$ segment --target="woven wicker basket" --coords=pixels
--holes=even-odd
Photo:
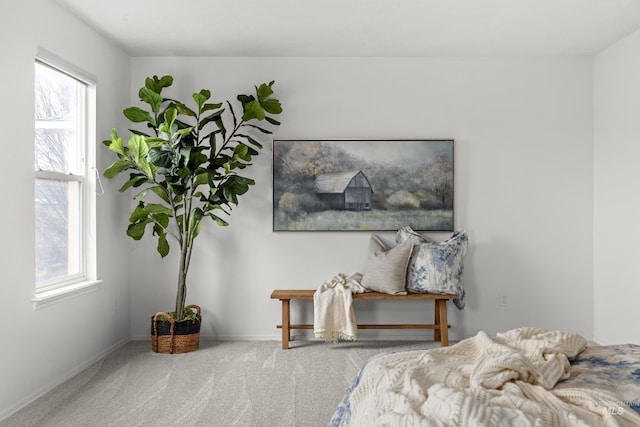
[[[192,319],[176,322],[170,314],[165,312],[158,312],[152,318],[151,338],[152,342],[152,350],[157,353],[176,354],[190,352],[199,349],[200,338],[201,310],[199,306],[195,305],[189,305],[185,309],[195,309],[197,314],[196,319]],[[157,320],[161,316],[168,320]]]

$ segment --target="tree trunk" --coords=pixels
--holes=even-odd
[[[178,286],[178,290],[176,300],[176,320],[179,321],[183,320],[184,315],[184,311],[186,296],[186,285],[187,261],[188,249],[187,244],[183,244],[181,248],[180,262],[179,269]]]

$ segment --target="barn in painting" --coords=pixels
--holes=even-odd
[[[366,211],[371,210],[372,189],[369,181],[362,171],[351,171],[331,174],[324,174],[316,176],[316,195],[321,200],[331,209],[340,210]]]

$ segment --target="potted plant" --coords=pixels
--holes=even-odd
[[[110,139],[102,142],[119,158],[104,171],[104,177],[113,178],[126,171],[130,176],[118,191],[137,189],[132,198],[138,202],[130,216],[126,234],[140,241],[148,227],[157,239],[157,250],[163,259],[170,251],[170,239],[175,240],[180,248],[177,294],[174,313],[158,312],[152,319],[152,347],[154,351],[168,353],[182,353],[199,348],[200,310],[199,306],[185,306],[188,273],[195,240],[206,218],[221,226],[227,226],[228,222],[220,215],[229,216],[233,204],[238,205],[238,197],[246,193],[255,181],[238,173],[250,165],[252,157],[258,155],[262,145],[258,136],[273,133],[260,122],[266,121],[269,127],[281,124],[271,116],[281,113],[282,109],[279,101],[273,97],[273,81],[255,87],[255,95],[238,95],[237,99],[242,107],[242,113],[237,116],[231,103],[210,103],[211,91],[203,89],[192,95],[194,108],[183,102],[162,96],[162,90],[173,85],[173,77],[148,77],[138,94],[146,109],[135,106],[125,109],[124,114],[131,122],[145,125],[150,131],[130,130],[132,134],[126,145],[114,128]]]

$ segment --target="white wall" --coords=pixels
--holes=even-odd
[[[203,87],[212,88],[217,99],[229,99],[263,81],[276,80],[276,92],[286,108],[277,138],[454,138],[456,142],[456,226],[468,228],[471,246],[466,261],[467,308],[461,312],[450,306],[451,338],[464,338],[482,330],[492,333],[512,327],[530,325],[576,331],[593,338],[593,86],[591,58],[428,58],[422,59],[364,58],[137,58],[132,60],[49,0],[2,3],[0,9],[6,18],[0,29],[8,65],[0,70],[0,90],[6,97],[0,108],[5,150],[4,208],[0,213],[2,231],[0,299],[9,327],[4,327],[0,369],[0,419],[130,337],[148,338],[149,318],[155,311],[172,309],[175,292],[176,253],[163,263],[155,252],[153,241],[131,242],[124,236],[130,204],[127,197],[117,193],[118,182],[104,181],[107,193],[98,199],[98,275],[104,282],[98,291],[34,311],[31,304],[33,277],[33,59],[38,44],[98,77],[98,138],[103,139],[115,125],[124,133],[127,123],[120,117],[122,108],[135,100],[135,93],[146,75],[172,73],[177,79],[174,95],[183,97]],[[229,228],[208,227],[201,236],[191,270],[189,300],[204,307],[204,337],[278,339],[279,303],[268,298],[274,288],[313,288],[337,272],[363,271],[370,233],[272,233],[271,228],[271,155],[269,143],[249,173],[258,183],[234,211]],[[359,321],[422,321],[433,314],[420,303],[395,304],[388,302],[358,304]],[[611,83],[602,71],[613,73],[618,55],[615,48],[598,59],[598,82]],[[310,304],[297,306],[293,314],[300,320],[311,321]],[[112,160],[100,143],[98,164],[102,170]],[[398,332],[364,332],[363,337],[396,337]],[[606,306],[597,307],[616,312],[623,297]],[[499,307],[498,295],[506,294],[508,306]],[[622,235],[608,229],[597,238]],[[605,171],[611,175],[616,167],[609,165]],[[401,332],[416,338],[423,333]],[[628,76],[628,87],[638,81]],[[626,137],[633,134],[629,120]]]
[[[231,99],[261,82],[276,79],[276,93],[284,105],[283,123],[275,138],[455,138],[455,192],[456,226],[468,228],[471,246],[466,260],[467,307],[462,311],[449,307],[452,338],[465,338],[482,329],[490,333],[525,325],[574,331],[591,338],[593,334],[593,196],[593,79],[591,58],[439,58],[409,59],[387,58],[134,58],[132,69],[132,86],[137,89],[148,75],[173,74],[177,80],[173,95],[184,98],[203,87],[212,89],[217,100]],[[258,181],[234,211],[229,228],[208,227],[197,243],[199,249],[193,260],[188,301],[202,306],[204,314],[203,336],[220,338],[279,338],[280,304],[268,298],[274,288],[314,288],[337,272],[363,271],[370,233],[275,233],[271,231],[271,149],[269,144],[249,174]],[[132,257],[132,336],[148,338],[149,318],[155,311],[173,308],[177,265],[175,253],[162,263],[150,238],[135,246]],[[360,304],[356,309],[359,321],[421,321],[432,316],[432,309],[419,304],[385,302]],[[293,310],[297,320],[311,321],[311,306]],[[373,337],[397,336],[398,331],[386,333],[365,331],[361,335]],[[507,307],[499,307],[499,293],[507,295]],[[393,232],[383,236],[392,241]]]
[[[115,197],[113,183],[105,183],[107,194],[98,199],[98,275],[104,282],[96,291],[34,311],[31,301],[34,291],[34,208],[33,175],[34,57],[38,45],[98,77],[97,97],[98,137],[108,137],[111,127],[121,122],[121,111],[130,96],[130,58],[49,0],[20,1],[7,1],[0,3],[0,13],[3,17],[0,33],[3,45],[3,60],[0,70],[0,93],[4,94],[0,107],[0,126],[2,130],[3,200],[0,216],[2,243],[0,250],[0,296],[2,319],[0,353],[0,420],[71,375],[84,368],[118,344],[128,340],[130,323],[128,241],[112,231],[122,227],[126,220],[121,214],[126,208],[120,198]],[[98,166],[103,169],[106,165],[104,149],[101,143],[98,152]],[[117,313],[112,312],[115,300]]]
[[[640,234],[640,202],[638,196],[640,145],[640,30],[632,34],[596,56],[594,63],[595,132],[594,213],[594,256],[595,262],[594,285],[594,315],[595,321],[594,336],[597,341],[605,344],[625,342],[640,344],[640,333],[637,326],[640,322],[640,316],[637,306],[640,296],[638,265]]]

